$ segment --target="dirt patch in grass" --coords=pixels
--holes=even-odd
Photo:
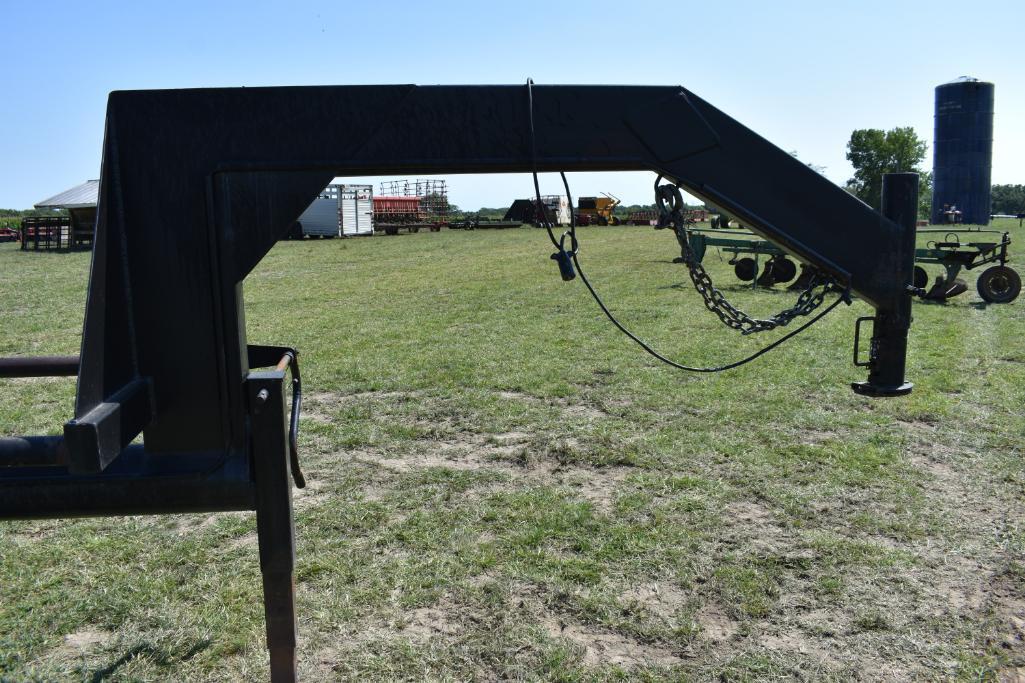
[[[305,473],[306,483],[304,488],[297,488],[293,487],[293,507],[296,511],[304,509],[322,502],[325,496],[325,481],[311,478],[308,473]]]
[[[826,430],[806,427],[799,430],[800,443],[811,446],[820,446],[827,443],[841,441],[844,437],[844,432],[836,430]]]
[[[620,597],[620,602],[627,603],[638,603],[659,616],[670,617],[686,607],[693,597],[690,593],[668,582],[662,581],[657,581],[630,588],[623,592]]]
[[[0,538],[4,536],[8,536],[13,539],[23,541],[35,541],[49,537],[59,530],[61,524],[59,521],[47,520],[36,521],[35,519],[30,521],[14,523],[1,523],[3,526]]]
[[[775,522],[774,516],[762,503],[752,500],[737,500],[727,504],[721,514],[726,529],[722,539],[725,546],[741,546],[762,554],[773,553],[782,549],[789,542],[789,534]]]
[[[666,649],[652,645],[639,642],[623,635],[567,622],[552,615],[541,620],[541,626],[549,637],[568,641],[581,655],[581,662],[584,666],[593,667],[608,665],[616,665],[626,668],[666,666],[682,663],[683,659]]]
[[[115,634],[96,628],[87,626],[66,635],[55,653],[54,657],[60,660],[71,658],[77,658],[104,647],[113,640]]]
[[[612,415],[601,406],[586,402],[575,402],[565,398],[542,398],[521,392],[505,391],[494,392],[503,400],[524,403],[531,405],[545,405],[558,408],[568,418],[586,421],[600,421],[608,418]],[[603,403],[610,406],[616,405],[615,401],[610,400]]]
[[[1004,671],[1010,676],[1019,675],[1025,668],[1025,592],[1021,568],[1013,572],[1004,572],[992,578],[983,604],[995,622],[993,644],[1005,652],[1012,665]],[[1008,680],[1018,680],[1012,677]]]
[[[414,642],[423,642],[438,637],[450,637],[458,634],[463,630],[458,621],[453,618],[459,611],[456,606],[444,601],[440,604],[432,607],[415,609],[405,613],[393,625],[397,630],[401,637],[405,637]]]
[[[764,632],[755,637],[759,647],[789,654],[797,654],[807,656],[817,664],[822,665],[835,669],[839,666],[838,653],[835,648],[830,649],[823,646],[823,639],[811,638],[804,634],[790,630],[779,630],[770,632]]]
[[[220,520],[232,518],[242,518],[255,513],[243,511],[206,514],[201,513],[174,515],[168,517],[162,516],[147,516],[135,518],[147,524],[169,525],[170,530],[181,536],[204,532],[213,528]]]
[[[731,618],[723,608],[715,602],[707,602],[695,615],[695,619],[700,629],[700,636],[714,643],[720,643],[730,640],[736,636],[741,623]]]
[[[447,440],[424,440],[419,443],[415,453],[401,456],[365,449],[347,452],[346,457],[379,466],[393,472],[405,474],[430,468],[446,468],[459,471],[496,472],[503,479],[494,487],[504,490],[540,485],[555,486],[566,490],[570,495],[590,502],[598,512],[610,512],[632,467],[587,467],[553,461],[530,449],[525,441],[530,438],[526,433],[512,431],[496,435],[486,436],[463,432]]]
[[[567,642],[580,658],[580,663],[587,668],[614,665],[626,668],[669,666],[680,663],[684,660],[672,650],[659,644],[644,642],[630,635],[590,624],[582,623],[573,616],[558,609],[559,600],[550,605],[543,588],[514,583],[510,588],[508,596],[509,611],[527,623],[537,625],[547,638]],[[682,600],[682,593],[665,586],[650,585],[637,590],[636,596],[658,597],[668,603]]]
[[[234,550],[245,549],[258,548],[259,544],[258,532],[254,531],[245,534],[232,540],[229,544],[229,547]]]

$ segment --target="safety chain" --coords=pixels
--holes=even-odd
[[[821,306],[827,293],[833,290],[837,283],[831,276],[820,272],[815,273],[793,307],[783,310],[767,319],[755,319],[732,305],[714,285],[709,275],[695,255],[689,242],[682,195],[678,187],[670,184],[658,185],[656,180],[656,201],[659,211],[658,228],[672,227],[681,247],[683,259],[695,288],[702,297],[706,307],[718,316],[725,325],[746,335],[770,330],[787,325],[795,318],[808,315]]]

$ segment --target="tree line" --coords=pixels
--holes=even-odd
[[[1006,184],[1002,185],[993,185],[991,193],[991,212],[995,214],[1008,214],[1015,215],[1025,213],[1025,185],[1019,184]]]
[[[67,215],[67,211],[63,209],[29,209],[21,210],[0,208],[0,219],[29,217],[42,216],[60,216]]]

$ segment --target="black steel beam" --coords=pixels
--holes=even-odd
[[[92,476],[69,474],[65,468],[30,466],[0,468],[0,519],[24,519],[182,513],[256,509],[250,462],[246,453],[195,452],[157,455],[149,453],[140,445],[131,445],[102,473]]]
[[[526,86],[414,86],[404,85],[265,88],[115,92],[109,98],[96,239],[83,342],[83,371],[79,382],[76,415],[81,418],[137,377],[151,378],[159,417],[145,431],[147,447],[157,451],[245,447],[241,385],[248,369],[240,282],[334,175],[540,171],[653,170],[714,202],[784,248],[835,275],[878,309],[896,310],[913,275],[900,257],[904,229],[682,87],[582,86],[538,86],[533,89],[534,128],[532,136]]]

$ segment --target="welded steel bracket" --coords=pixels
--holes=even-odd
[[[139,435],[155,416],[150,393],[150,382],[146,379],[135,379],[120,388],[110,397],[94,406],[83,415],[68,422],[64,427],[64,435],[70,458],[68,463],[69,471],[74,474],[94,474],[102,471]]]

